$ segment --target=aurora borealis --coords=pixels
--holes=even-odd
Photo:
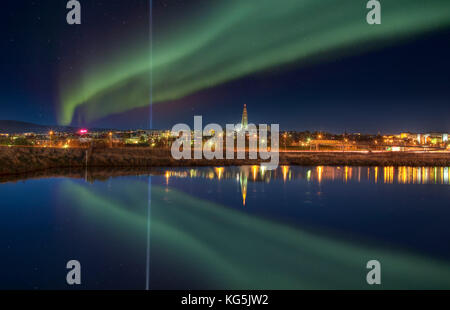
[[[258,1],[258,5],[248,1],[231,0],[210,2],[168,24],[160,15],[152,16],[153,32],[152,40],[143,40],[121,46],[119,50],[111,50],[109,55],[98,55],[89,60],[90,65],[80,69],[80,74],[69,83],[62,85],[59,121],[63,124],[70,124],[76,109],[87,122],[149,104],[151,81],[153,103],[174,100],[258,72],[286,65],[297,66],[324,58],[333,58],[335,54],[351,54],[392,44],[411,36],[446,27],[450,24],[450,3],[446,1],[382,1],[383,23],[378,26],[368,26],[365,22],[365,3],[356,6],[354,1],[306,1],[286,0],[279,3],[269,0]]]
[[[450,54],[449,1],[401,1],[382,0],[382,25],[366,24],[366,2],[345,1],[262,1],[152,0],[152,13],[148,0],[95,0],[82,3],[82,25],[67,25],[65,3],[25,1],[19,2],[7,1],[3,45],[0,51],[4,73],[0,78],[2,107],[0,119],[19,120],[45,125],[69,124],[73,127],[131,129],[167,129],[178,123],[190,123],[195,114],[222,125],[239,120],[243,104],[249,108],[249,121],[257,123],[279,123],[281,129],[341,132],[387,133],[408,130],[414,132],[450,130],[446,117],[448,113]]]

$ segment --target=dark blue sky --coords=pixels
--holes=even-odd
[[[450,131],[448,117],[450,110],[450,41],[450,29],[428,33],[380,48],[350,56],[335,54],[312,60],[306,65],[292,64],[260,73],[191,95],[178,101],[155,104],[153,108],[153,128],[169,128],[179,122],[191,123],[194,115],[203,115],[205,122],[216,122],[220,124],[239,122],[243,104],[247,104],[250,123],[279,123],[282,129],[342,131],[355,132]],[[121,37],[120,32],[138,31],[148,26],[148,1],[93,1],[82,1],[84,18],[93,29],[92,35],[80,34],[76,28],[68,26],[65,22],[65,1],[5,1],[3,11],[6,16],[2,23],[2,45],[0,56],[2,62],[0,119],[10,119],[34,122],[41,124],[55,124],[59,97],[59,83],[78,63],[79,56],[85,59],[90,56],[85,47],[90,46],[100,36]],[[148,127],[148,108],[143,108],[102,119],[91,125],[122,128],[131,127]],[[154,1],[154,19],[165,15],[161,13],[170,10],[182,14],[193,6],[183,1],[168,1]]]

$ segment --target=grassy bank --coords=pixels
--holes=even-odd
[[[258,164],[260,160],[174,160],[171,156],[169,150],[144,148],[120,148],[87,150],[83,149],[9,147],[0,147],[0,175],[13,174],[45,170],[52,168],[78,168],[86,166],[86,162],[89,167],[166,167],[189,166],[221,166]],[[450,153],[366,153],[314,152],[300,153],[288,152],[280,154],[280,165],[304,165],[375,166],[450,166]]]

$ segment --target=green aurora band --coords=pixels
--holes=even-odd
[[[357,244],[327,236],[324,232],[315,233],[298,229],[280,222],[257,217],[209,201],[196,198],[172,188],[151,186],[151,251],[150,264],[159,273],[178,271],[183,277],[199,284],[195,288],[222,289],[367,289],[366,276],[366,262],[374,258],[382,262],[382,284],[376,288],[391,289],[441,289],[450,288],[450,266],[447,262],[397,250],[387,249],[377,246]],[[115,178],[112,187],[121,189],[113,194],[106,186],[93,189],[90,184],[82,185],[68,180],[62,184],[59,192],[63,199],[70,199],[72,207],[77,209],[85,224],[89,223],[98,230],[106,233],[105,240],[111,239],[122,246],[122,250],[136,256],[137,261],[145,259],[141,255],[147,233],[147,209],[148,185],[144,179],[140,181]],[[165,266],[151,264],[158,255],[164,257]]]
[[[267,0],[250,1],[234,0],[210,1],[209,7],[203,8],[168,26],[158,27],[163,21],[153,20],[154,30],[150,54],[150,40],[132,45],[123,43],[124,49],[90,60],[90,65],[78,69],[82,72],[71,82],[62,83],[59,123],[70,124],[76,110],[88,122],[113,114],[121,113],[134,108],[148,106],[150,102],[150,89],[152,84],[152,103],[162,102],[179,99],[204,89],[210,88],[254,73],[293,63],[297,66],[320,57],[332,58],[335,53],[356,53],[366,49],[375,48],[427,32],[447,28],[450,23],[450,0],[382,0],[382,25],[370,25],[366,24],[366,1],[342,0],[285,0],[281,1]]]

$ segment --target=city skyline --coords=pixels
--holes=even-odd
[[[111,130],[122,131],[140,131],[144,130],[165,131],[171,130],[171,128],[147,128],[131,127],[127,128],[109,127],[110,128],[102,127],[91,127],[70,125],[66,126],[55,124],[43,124],[26,122],[19,120],[0,120],[0,134],[11,133],[19,134],[24,133],[41,133],[45,131],[54,131],[52,130],[67,132],[79,132],[79,130],[87,130],[87,128],[92,129],[89,131],[107,131]],[[319,133],[336,135],[357,134],[361,134],[370,136],[381,135],[405,135],[403,134],[418,135],[441,134],[445,137],[449,133],[445,131],[419,131],[401,130],[394,132],[384,132],[380,131],[376,132],[368,132],[356,131],[352,132],[345,130],[341,133],[337,132],[313,129],[314,130],[299,130],[282,128],[281,131],[286,132],[311,133],[312,134]],[[259,125],[248,121],[247,105],[244,103],[241,119],[240,117],[240,122],[226,122],[229,124],[237,125],[241,124],[243,128],[247,129],[247,125],[250,123],[257,125]],[[15,131],[10,128],[17,128]],[[218,124],[222,126],[227,124]]]

